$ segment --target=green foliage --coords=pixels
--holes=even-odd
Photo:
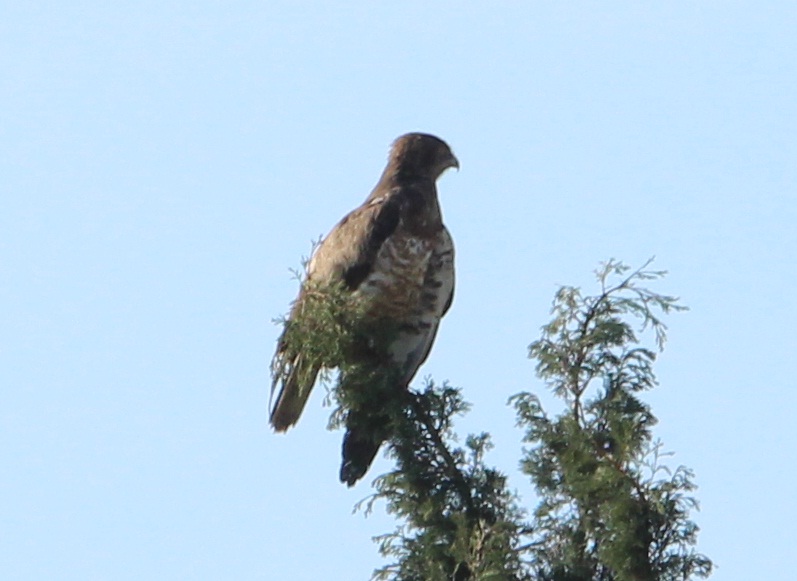
[[[369,501],[369,506],[377,498],[386,501],[388,512],[397,516],[402,522],[395,532],[378,537],[380,553],[397,561],[375,572],[375,579],[410,581],[433,581],[478,579],[499,581],[525,579],[521,544],[526,531],[516,499],[507,489],[505,475],[485,466],[484,455],[491,446],[488,435],[469,436],[463,447],[456,445],[451,423],[454,416],[465,412],[468,407],[458,390],[445,385],[439,387],[429,382],[423,392],[411,396],[390,442],[390,453],[397,463],[395,470],[376,479],[376,493]]]
[[[530,356],[537,360],[537,373],[565,404],[561,414],[550,418],[537,396],[526,392],[512,398],[529,447],[520,466],[536,486],[540,500],[535,512],[534,559],[537,578],[549,580],[674,580],[709,576],[712,562],[693,550],[698,529],[688,516],[697,503],[687,494],[694,489],[691,472],[682,467],[669,474],[661,462],[660,444],[652,442],[651,427],[657,422],[649,407],[639,399],[639,393],[657,385],[652,366],[657,353],[639,346],[637,332],[651,330],[659,350],[663,348],[667,330],[657,314],[685,309],[673,298],[639,287],[637,283],[661,277],[665,273],[642,269],[632,272],[622,263],[610,261],[596,272],[602,290],[598,296],[583,296],[578,288],[564,287],[557,294],[552,308],[553,320],[543,328],[542,338],[530,345]],[[637,331],[632,324],[635,319],[640,324]]]
[[[397,383],[385,348],[397,331],[389,322],[368,317],[367,308],[341,287],[309,288],[294,308],[282,339],[289,354],[301,354],[308,369],[338,369],[330,397],[336,404],[329,427],[364,426],[386,442],[389,454],[397,462],[394,470],[375,479],[375,493],[359,505],[368,513],[379,500],[400,521],[395,531],[376,538],[381,554],[392,561],[374,573],[374,579],[398,581],[488,580],[589,581],[671,581],[710,576],[712,561],[694,550],[698,528],[689,518],[695,508],[693,474],[683,466],[671,471],[662,461],[667,456],[651,433],[657,420],[640,394],[658,385],[652,367],[666,340],[666,328],[659,315],[684,309],[675,298],[652,292],[639,284],[662,277],[664,272],[646,270],[647,264],[635,271],[612,260],[596,271],[601,293],[585,297],[578,288],[564,287],[557,293],[552,307],[553,320],[542,328],[542,337],[530,345],[529,356],[537,362],[537,373],[563,405],[558,414],[548,414],[535,394],[521,393],[512,398],[527,444],[520,467],[537,489],[538,502],[530,520],[500,472],[486,465],[485,455],[491,447],[489,434],[470,435],[460,444],[453,429],[453,420],[469,409],[459,389],[428,382],[421,392],[396,390]],[[652,335],[654,348],[641,346],[640,336]],[[275,364],[275,378],[286,369]]]
[[[320,284],[305,282],[301,296],[293,306],[290,318],[277,321],[285,326],[280,341],[280,349],[272,364],[272,373],[275,385],[281,381],[285,381],[294,369],[292,365],[297,355],[301,355],[303,363],[297,370],[304,374],[297,383],[311,387],[315,379],[315,374],[320,369],[324,379],[329,381],[329,373],[343,362],[351,352],[356,341],[358,325],[362,319],[364,305],[358,301],[340,284]]]
[[[333,401],[336,406],[330,419],[329,429],[344,427],[347,416],[358,410],[374,410],[402,404],[404,393],[395,394],[396,372],[388,363],[387,346],[397,331],[393,323],[371,316],[367,301],[349,291],[343,283],[319,283],[307,280],[306,262],[301,296],[293,305],[289,317],[276,320],[285,327],[280,340],[280,348],[272,363],[273,385],[288,381],[291,374],[299,374],[295,384],[312,388],[317,373],[329,391],[326,403]],[[297,270],[295,278],[302,278]]]
[[[451,422],[469,408],[458,389],[428,383],[421,393],[396,389],[397,372],[390,363],[386,348],[398,331],[392,323],[369,316],[367,305],[337,285],[311,287],[306,285],[300,302],[295,304],[281,341],[286,354],[281,360],[293,361],[298,353],[304,358],[303,365],[313,370],[337,368],[335,382],[327,372],[331,400],[335,405],[329,428],[365,428],[378,441],[384,439],[390,455],[397,461],[395,470],[376,479],[375,494],[362,504],[368,512],[376,500],[385,501],[387,510],[402,522],[395,532],[377,538],[381,554],[395,561],[374,573],[374,579],[405,581],[467,580],[478,579],[499,581],[524,579],[521,544],[526,530],[515,497],[507,490],[505,475],[485,466],[484,455],[491,446],[488,434],[467,437],[464,446],[457,446]],[[275,383],[293,370],[278,364],[273,367]]]

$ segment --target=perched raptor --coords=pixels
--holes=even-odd
[[[436,181],[446,169],[460,165],[447,144],[435,136],[419,133],[409,133],[396,139],[391,148],[387,165],[375,187],[363,204],[344,217],[321,242],[310,260],[305,281],[287,323],[301,311],[304,298],[310,284],[338,283],[366,304],[363,316],[388,322],[398,330],[387,345],[388,370],[397,381],[396,389],[405,390],[430,351],[441,319],[451,305],[454,287],[454,249],[451,237],[443,222],[437,195]],[[274,389],[279,391],[270,416],[270,423],[277,432],[284,432],[298,420],[320,369],[303,360],[302,353],[286,344],[284,333],[278,344],[275,363],[281,371],[275,377]],[[366,473],[383,440],[364,429],[347,422],[340,479],[351,486]]]

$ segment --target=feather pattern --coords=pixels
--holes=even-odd
[[[301,312],[309,289],[315,284],[340,283],[364,304],[364,317],[391,321],[399,330],[388,347],[391,370],[399,379],[396,389],[405,389],[429,354],[442,318],[451,305],[454,289],[454,245],[449,232],[444,225],[437,197],[436,180],[448,167],[459,167],[457,160],[443,141],[431,135],[414,133],[399,137],[392,146],[387,166],[375,188],[363,204],[345,216],[322,241],[310,260],[306,278],[289,316],[272,365],[274,380],[271,393],[278,393],[269,420],[277,432],[285,431],[299,419],[320,370],[318,363],[309,361],[303,352],[288,345],[284,338],[291,321]],[[365,474],[380,446],[384,435],[377,436],[350,425],[344,438],[341,480],[351,485]],[[373,419],[379,420],[379,410],[373,410]]]

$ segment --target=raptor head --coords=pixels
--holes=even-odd
[[[409,133],[399,137],[394,141],[390,151],[389,164],[393,166],[398,173],[406,175],[415,175],[435,180],[448,168],[459,168],[459,161],[445,142],[436,136],[423,133]]]

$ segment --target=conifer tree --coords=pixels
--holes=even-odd
[[[563,410],[552,418],[543,408],[538,397],[527,392],[512,398],[527,442],[533,445],[523,453],[522,471],[531,477],[540,498],[534,513],[534,538],[531,561],[537,578],[552,581],[602,580],[633,581],[683,580],[709,576],[712,566],[709,559],[695,551],[697,527],[688,517],[697,504],[690,494],[694,489],[691,471],[681,466],[673,470],[663,463],[662,444],[653,439],[652,428],[657,420],[639,394],[658,385],[652,367],[657,351],[640,345],[639,332],[652,332],[656,349],[663,350],[667,328],[659,316],[684,309],[674,297],[657,294],[639,284],[663,276],[665,272],[645,270],[650,262],[634,272],[620,262],[608,261],[596,272],[601,291],[597,296],[584,296],[578,288],[562,287],[557,294],[552,308],[553,320],[543,327],[541,338],[530,345],[530,357],[537,361],[537,374],[563,403]]]
[[[453,429],[454,418],[468,410],[460,389],[428,382],[422,391],[394,392],[395,379],[384,373],[384,355],[371,327],[363,334],[361,307],[339,288],[317,289],[319,299],[303,312],[301,321],[291,321],[289,340],[312,347],[304,350],[326,367],[339,368],[330,393],[337,405],[329,425],[337,428],[353,418],[371,423],[379,438],[385,438],[396,469],[375,479],[375,493],[360,504],[368,513],[379,500],[399,521],[396,531],[377,537],[380,552],[392,562],[375,572],[374,579],[402,581],[532,580],[545,581],[667,581],[708,577],[713,563],[695,550],[697,527],[689,518],[696,505],[692,472],[682,466],[672,470],[662,460],[667,456],[650,431],[657,420],[639,394],[658,385],[652,367],[657,351],[640,343],[649,332],[658,351],[663,348],[667,331],[660,315],[684,309],[675,298],[652,292],[640,284],[664,276],[662,271],[634,270],[610,260],[596,271],[601,293],[585,297],[578,288],[564,287],[557,292],[552,309],[553,318],[529,349],[530,357],[537,362],[537,374],[561,403],[561,411],[550,416],[534,393],[522,393],[510,398],[529,447],[522,452],[521,471],[530,478],[537,492],[537,505],[530,515],[507,485],[506,475],[485,464],[485,454],[491,447],[489,434],[469,435],[461,445]],[[386,344],[393,331],[381,322],[376,323]],[[364,346],[362,336],[372,338]]]

